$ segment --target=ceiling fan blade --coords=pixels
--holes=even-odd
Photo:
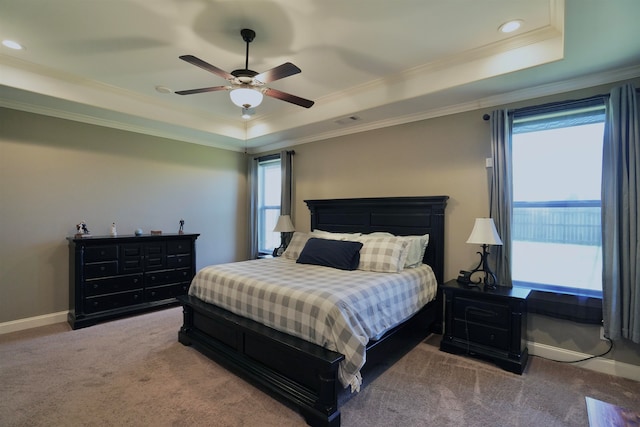
[[[211,87],[195,89],[179,91],[175,91],[174,93],[181,95],[186,95],[202,93],[209,92],[224,90],[227,90],[231,88],[230,86],[214,86],[216,87]]]
[[[288,62],[281,65],[259,74],[253,78],[263,83],[267,83],[300,73],[301,72],[300,68],[289,62]]]
[[[179,57],[179,58],[191,64],[199,67],[203,69],[219,76],[227,80],[233,80],[234,76],[231,74],[198,58],[192,55],[183,55]]]
[[[309,108],[314,105],[314,101],[309,100],[277,90],[268,88],[263,91],[265,95],[288,102],[297,105],[301,106],[305,108]]]

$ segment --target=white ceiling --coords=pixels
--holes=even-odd
[[[315,0],[0,0],[0,39],[15,39],[27,48],[18,52],[0,45],[0,106],[234,150],[260,151],[457,112],[481,108],[640,76],[640,47],[638,26],[639,0]],[[227,84],[224,79],[178,59],[180,55],[191,54],[228,72],[245,66],[245,44],[240,35],[241,28],[251,28],[258,34],[250,47],[249,68],[261,72],[291,61],[303,72],[271,83],[269,87],[316,101],[309,110],[267,96],[249,121],[240,118],[240,109],[232,104],[226,91],[185,96],[158,93],[156,85],[181,90]],[[515,18],[525,21],[520,31],[507,35],[496,31],[501,23]]]

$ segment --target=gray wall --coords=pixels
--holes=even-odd
[[[198,269],[208,264],[239,260],[246,254],[247,224],[246,162],[244,154],[7,109],[0,110],[0,323],[25,318],[68,310],[68,253],[66,237],[75,233],[75,225],[84,219],[93,235],[108,235],[111,223],[115,221],[119,234],[132,234],[136,228],[161,230],[166,233],[176,233],[180,218],[185,219],[185,231],[202,234],[196,242]]]

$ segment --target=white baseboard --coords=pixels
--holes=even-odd
[[[635,380],[640,382],[640,366],[630,364],[600,357],[598,357],[582,362],[572,363],[572,365],[577,366],[594,371]],[[591,355],[582,353],[538,343],[528,341],[527,346],[530,354],[533,355],[560,361],[568,361],[582,359],[593,356]]]
[[[0,323],[0,335],[8,333],[20,331],[37,327],[66,322],[67,320],[68,311],[63,311],[61,312],[53,313],[27,318],[20,319],[8,322]]]

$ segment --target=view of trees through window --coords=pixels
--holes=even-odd
[[[513,180],[512,257],[512,275],[514,283],[532,284],[544,289],[562,290],[591,295],[601,295],[602,285],[601,206],[601,186],[602,152],[604,125],[604,107],[579,111],[567,111],[519,120],[514,119],[512,141]]]

